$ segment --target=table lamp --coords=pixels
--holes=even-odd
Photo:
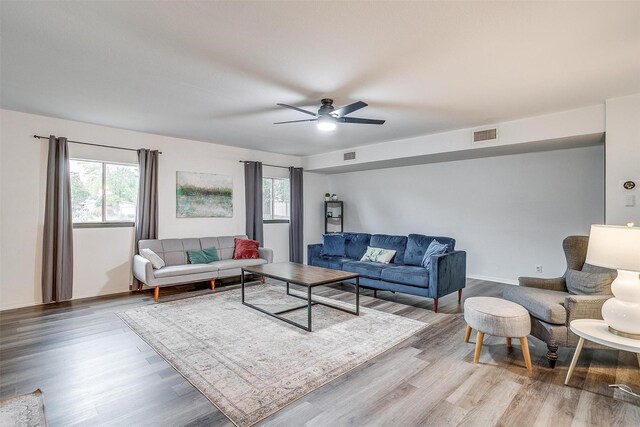
[[[613,282],[611,288],[614,297],[606,301],[602,308],[602,317],[612,333],[631,338],[640,339],[640,227],[633,227],[633,222],[626,226],[598,225],[591,226],[588,248],[585,263],[617,270],[618,276]]]

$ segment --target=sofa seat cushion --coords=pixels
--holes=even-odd
[[[532,316],[538,319],[551,324],[562,325],[566,324],[567,314],[564,304],[565,298],[570,295],[566,292],[516,286],[507,286],[503,291],[503,298],[521,305],[527,309]]]
[[[257,259],[230,259],[217,261],[207,264],[214,267],[219,270],[225,270],[237,268],[253,266],[258,265],[265,264],[268,262],[264,259],[259,258]]]
[[[180,265],[168,266],[158,269],[154,271],[154,275],[156,278],[160,278],[180,276],[210,272],[218,272],[218,267],[210,264],[186,264],[184,265]]]
[[[354,261],[344,262],[342,269],[346,271],[360,274],[361,276],[373,279],[381,279],[381,274],[383,269],[389,267],[389,264],[385,264],[372,262]]]
[[[387,267],[382,272],[381,279],[385,281],[390,282],[426,288],[429,286],[429,270],[422,267],[412,266],[397,266],[395,267]]]
[[[319,267],[338,270],[342,270],[343,264],[346,262],[354,261],[352,259],[343,257],[336,257],[324,256],[322,255],[313,259],[313,265]]]

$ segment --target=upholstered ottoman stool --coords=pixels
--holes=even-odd
[[[531,331],[530,315],[525,308],[514,302],[492,297],[473,297],[466,300],[464,306],[464,316],[467,326],[464,342],[468,342],[473,328],[477,331],[477,336],[474,363],[478,363],[485,334],[507,338],[507,347],[511,347],[511,338],[516,337],[520,339],[522,349],[527,369],[532,369],[527,337]]]

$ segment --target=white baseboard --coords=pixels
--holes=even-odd
[[[483,276],[479,275],[467,275],[467,278],[472,279],[487,281],[500,283],[512,285],[518,285],[518,281],[513,279],[509,279],[496,277]]]

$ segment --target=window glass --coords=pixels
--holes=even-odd
[[[72,204],[72,214],[73,222],[102,222],[102,163],[88,161],[70,160],[70,173]]]
[[[263,178],[263,220],[289,220],[290,198],[290,183],[288,178]]]
[[[71,192],[72,200],[72,218],[74,223],[134,222],[135,220],[138,185],[138,166],[72,159],[69,163],[70,169]]]
[[[136,211],[136,204],[139,178],[138,177],[138,167],[130,165],[109,164],[105,164],[106,182],[105,189],[106,217],[106,221],[135,221]]]

